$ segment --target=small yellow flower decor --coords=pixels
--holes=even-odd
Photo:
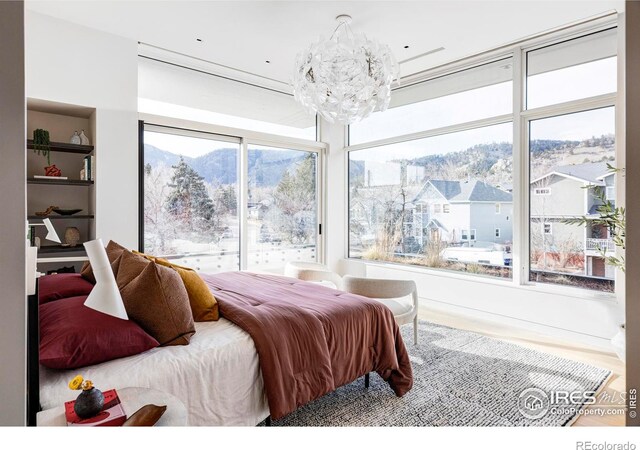
[[[77,375],[68,384],[69,388],[73,390],[83,390],[77,398],[74,404],[74,410],[78,416],[83,419],[93,417],[99,413],[100,413],[104,405],[104,396],[102,392],[93,386],[92,380],[85,380],[81,375]]]

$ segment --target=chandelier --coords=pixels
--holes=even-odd
[[[383,111],[387,109],[390,99],[392,82],[399,78],[399,68],[389,46],[370,40],[362,33],[353,33],[350,27],[351,17],[347,15],[341,15],[335,18],[340,23],[329,40],[320,39],[298,55],[296,59],[293,86],[295,98],[312,114],[319,114],[331,123],[350,124],[366,118],[376,109]]]

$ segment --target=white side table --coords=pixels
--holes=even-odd
[[[145,405],[152,404],[159,406],[167,405],[167,409],[155,426],[187,426],[188,422],[188,417],[186,409],[183,403],[176,397],[170,394],[153,389],[134,387],[117,389],[118,395],[120,399],[124,410],[128,417]],[[37,426],[66,426],[66,420],[64,412],[64,404],[57,407],[42,411],[37,413]]]

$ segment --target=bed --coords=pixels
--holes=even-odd
[[[67,388],[67,381],[79,373],[105,389],[133,386],[148,387],[169,392],[182,400],[188,410],[190,425],[255,425],[270,416],[276,419],[317,398],[372,371],[381,375],[390,385],[389,395],[402,395],[411,389],[413,380],[408,355],[391,311],[378,302],[311,283],[289,278],[240,272],[202,276],[218,300],[222,317],[219,321],[196,323],[196,332],[187,346],[158,347],[140,354],[74,370],[52,370],[42,367],[40,375],[40,402],[44,410],[74,398],[77,394]]]
[[[152,388],[171,393],[184,403],[189,415],[189,425],[196,426],[226,425],[253,426],[269,416],[268,404],[264,392],[258,357],[251,337],[244,331],[222,317],[219,321],[196,323],[196,332],[187,346],[158,347],[140,354],[78,369],[58,371],[40,367],[40,400],[43,410],[77,398],[77,391],[70,390],[66,383],[80,372],[85,378],[91,379],[96,386],[103,388],[136,386]]]

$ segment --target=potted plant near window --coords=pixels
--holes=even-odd
[[[50,140],[49,131],[42,129],[35,129],[33,135],[33,144],[34,152],[47,158],[47,165],[45,168],[45,176],[62,176],[61,172],[56,166],[51,164],[50,157],[51,152],[50,147]]]
[[[596,208],[597,217],[588,217],[584,216],[580,218],[563,220],[563,222],[569,224],[600,226],[609,230],[611,240],[617,249],[625,250],[626,226],[626,212],[624,207],[618,207],[610,200],[606,197],[606,188],[599,186],[589,185],[584,188],[592,189],[595,197],[600,203]],[[624,255],[611,255],[606,245],[603,247],[598,247],[597,250],[608,265],[625,272],[625,260]],[[623,361],[625,357],[625,324],[620,324],[618,332],[611,340],[612,345],[618,356]],[[624,176],[625,170],[617,168],[607,163],[608,172]]]

